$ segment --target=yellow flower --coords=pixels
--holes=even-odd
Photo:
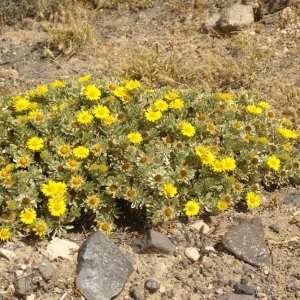
[[[153,122],[154,122],[162,118],[162,112],[158,110],[154,110],[153,108],[148,108],[146,112],[145,111],[145,116],[146,120]]]
[[[184,210],[186,215],[189,216],[194,216],[198,214],[200,210],[200,206],[199,203],[193,200],[188,201],[185,205],[183,210]]]
[[[47,184],[42,184],[41,189],[42,193],[46,196],[48,197],[51,196],[55,195],[57,192],[56,186],[56,182],[52,180],[49,180]]]
[[[72,159],[67,162],[66,163],[66,168],[72,171],[78,170],[81,164],[79,161]]]
[[[174,91],[169,91],[164,97],[165,99],[170,100],[174,100],[178,98],[178,94]]]
[[[89,156],[89,149],[83,146],[79,146],[73,149],[73,154],[75,157],[75,158],[79,159],[83,159]]]
[[[181,132],[184,136],[191,137],[195,135],[196,129],[191,123],[187,122],[182,122],[180,125],[181,128]]]
[[[214,133],[216,131],[216,127],[213,123],[209,123],[207,126],[206,130],[207,128],[207,132],[208,130],[210,133]]]
[[[101,92],[96,86],[92,85],[87,85],[89,86],[86,86],[83,92],[83,93],[87,99],[92,101],[99,100],[101,96]]]
[[[266,109],[270,109],[270,105],[266,102],[264,102],[262,101],[257,104],[262,108]]]
[[[111,224],[112,223],[106,222],[102,222],[100,225],[100,230],[101,230],[105,233],[109,233],[113,228]]]
[[[58,181],[58,182],[51,180],[49,180],[47,184],[42,184],[41,189],[42,193],[46,196],[49,197],[53,197],[57,195],[64,195],[67,191],[67,186],[64,182]]]
[[[32,224],[36,218],[36,211],[32,209],[25,209],[20,215],[20,220],[25,224]]]
[[[92,149],[92,154],[95,156],[99,156],[103,151],[103,150],[102,146],[98,143],[99,144],[95,144]]]
[[[282,117],[281,122],[282,120],[282,123],[288,126],[292,126],[293,122],[292,124],[292,121],[291,121],[285,117]]]
[[[91,75],[89,74],[79,77],[78,82],[85,82],[90,80],[91,79]]]
[[[29,150],[33,151],[37,151],[41,150],[44,146],[44,142],[43,139],[35,136],[35,137],[30,138],[27,142],[27,146]]]
[[[164,188],[163,192],[166,197],[168,197],[173,198],[177,193],[177,189],[173,184],[167,183],[168,184],[164,184]]]
[[[200,157],[201,161],[203,165],[208,165],[213,166],[215,162],[216,159],[213,153],[209,151],[208,151]]]
[[[227,201],[223,200],[219,200],[217,203],[217,207],[220,211],[224,211],[228,209],[228,205],[229,206]]]
[[[269,140],[265,137],[259,137],[258,140],[261,144],[266,144],[268,141]]]
[[[141,84],[139,81],[135,80],[130,80],[125,83],[125,88],[129,90],[133,90],[138,88],[142,85]]]
[[[30,108],[30,101],[25,98],[21,98],[23,97],[19,98],[19,99],[15,101],[14,106],[15,110],[18,112],[20,112],[26,110]]]
[[[92,195],[88,197],[85,202],[87,207],[92,210],[98,208],[98,207],[100,203],[100,198],[96,195]]]
[[[103,119],[105,119],[109,117],[110,111],[107,106],[100,105],[96,106],[93,110],[93,114],[94,114],[96,118]]]
[[[171,207],[166,207],[163,211],[163,216],[168,219],[173,218],[174,216],[174,209]]]
[[[229,93],[218,93],[214,95],[214,98],[219,99],[224,101],[229,102],[233,101],[234,97],[235,99],[234,95],[233,95]]]
[[[115,89],[113,93],[115,96],[121,99],[126,101],[130,100],[131,97],[130,96],[127,89],[124,87],[119,87]]]
[[[52,109],[54,111],[59,111],[63,110],[63,109],[65,106],[65,104],[61,104],[59,105],[57,104],[53,106]]]
[[[59,182],[55,182],[56,191],[56,195],[64,195],[67,191],[67,186],[64,182],[58,181]]]
[[[231,171],[235,170],[236,166],[236,163],[234,159],[235,158],[227,157],[221,160],[222,168],[225,171]]]
[[[0,171],[0,177],[2,178],[6,178],[10,176],[11,175],[9,171],[8,171],[4,168],[3,167]]]
[[[262,113],[262,109],[261,108],[254,105],[248,105],[247,108],[248,112],[252,113],[253,114],[260,114]]]
[[[40,96],[44,95],[45,94],[49,91],[48,87],[46,85],[42,85],[42,86],[37,87],[35,91],[36,94]]]
[[[36,102],[30,102],[29,108],[32,110],[33,110],[37,109],[38,105],[38,103]]]
[[[8,170],[6,171],[11,172],[15,167],[16,166],[12,163],[10,163],[5,166],[5,170]]]
[[[36,94],[36,92],[32,90],[31,90],[27,92],[26,96],[29,98],[31,98],[35,96]]]
[[[64,157],[64,158],[69,156],[71,154],[71,150],[69,145],[65,144],[61,144],[63,145],[58,146],[56,150],[56,152],[59,156]]]
[[[0,239],[1,241],[5,241],[9,239],[11,234],[9,228],[5,227],[1,227],[0,232]]]
[[[108,170],[108,166],[104,164],[102,164],[99,166],[99,170],[103,172],[106,172]]]
[[[138,132],[132,132],[128,134],[127,137],[129,140],[131,142],[135,144],[138,144],[143,141],[142,135]]]
[[[158,99],[154,101],[154,105],[157,110],[162,111],[162,112],[167,110],[168,108],[168,103],[165,101],[161,99]]]
[[[241,130],[243,126],[244,125],[240,122],[235,122],[231,125],[237,130]]]
[[[64,214],[66,210],[66,203],[62,200],[58,200],[54,198],[50,198],[48,202],[48,209],[51,215],[54,216],[60,216]]]
[[[45,221],[43,220],[36,220],[36,222],[35,222],[32,230],[36,233],[34,234],[37,235],[40,237],[44,236],[46,233],[47,229],[47,225]]]
[[[104,124],[107,125],[113,125],[111,124],[115,123],[116,119],[116,117],[112,115],[107,116],[104,120]]]
[[[80,188],[84,182],[84,179],[80,176],[72,176],[69,182],[70,183],[70,187],[76,190]]]
[[[184,103],[184,101],[183,100],[178,98],[178,99],[173,100],[169,105],[169,107],[173,109],[178,109],[179,111],[182,107],[183,109]]]
[[[8,209],[13,211],[17,209],[18,205],[18,203],[14,201],[10,201],[7,203],[7,207]]]
[[[223,171],[223,165],[221,161],[216,159],[213,163],[212,166],[213,171],[217,173],[219,173]]]
[[[276,171],[278,171],[280,167],[281,161],[280,163],[280,159],[278,159],[275,155],[271,155],[273,156],[268,157],[267,161],[267,165],[272,169]]]
[[[288,143],[283,144],[283,149],[288,152],[291,152],[293,147],[292,146],[290,142],[286,142]]]
[[[282,127],[278,127],[280,128],[277,128],[277,132],[283,136],[285,138],[296,139],[298,137],[298,133],[294,130],[290,130]]]
[[[53,88],[54,87],[65,87],[66,86],[66,82],[62,80],[56,80],[51,84]]]
[[[200,157],[200,158],[208,152],[209,152],[209,149],[207,147],[203,146],[199,145],[201,146],[197,146],[195,149],[196,155]]]
[[[31,159],[29,155],[25,155],[20,157],[16,160],[16,166],[22,168],[27,168],[31,163]]]
[[[260,206],[260,195],[257,194],[251,191],[249,191],[246,196],[246,202],[248,206],[252,208],[256,208],[256,207]]]
[[[84,124],[88,124],[92,122],[94,117],[88,112],[90,111],[84,110],[77,114],[76,118],[79,123]]]

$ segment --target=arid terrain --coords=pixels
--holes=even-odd
[[[258,4],[269,1],[240,1],[253,7],[254,19],[249,25],[224,33],[207,21],[216,13],[220,13],[237,1],[174,0],[158,1],[139,0],[119,1],[36,1],[40,4],[29,4],[24,0],[16,1],[2,0],[0,18],[0,97],[23,92],[38,85],[51,82],[57,79],[76,80],[80,76],[87,74],[102,78],[118,77],[139,79],[144,85],[152,88],[164,86],[177,87],[196,87],[205,91],[238,93],[244,90],[251,90],[262,100],[271,103],[278,114],[289,117],[294,123],[296,128],[300,129],[300,53],[300,1],[276,1],[278,7],[259,10]],[[224,214],[204,217],[210,229],[206,235],[217,251],[212,253],[202,253],[202,259],[193,263],[184,257],[184,248],[202,244],[199,235],[185,223],[180,223],[179,227],[164,224],[159,230],[177,239],[177,256],[150,254],[136,255],[129,246],[134,236],[126,224],[112,236],[112,240],[125,252],[129,254],[135,269],[121,293],[114,299],[220,299],[233,290],[233,283],[239,281],[246,274],[248,284],[257,288],[253,297],[266,300],[289,300],[300,298],[300,222],[295,216],[299,216],[300,202],[283,203],[288,194],[300,194],[296,187],[287,187],[266,194],[259,209],[248,211],[239,211],[232,208]],[[240,219],[260,217],[263,223],[271,262],[269,268],[254,268],[246,273],[244,263],[222,248],[220,241],[222,235]],[[10,261],[0,256],[0,299],[19,299],[14,296],[14,283],[16,279],[35,267],[37,262],[43,257],[42,252],[48,241],[29,241],[21,236],[1,246],[17,253],[17,259]],[[56,277],[47,282],[37,278],[26,299],[83,299],[74,286],[76,259],[55,261]],[[155,279],[161,286],[158,292],[152,294],[144,290],[145,279]],[[63,237],[79,244],[88,236],[86,232],[73,232]],[[278,231],[268,228],[275,224]]]

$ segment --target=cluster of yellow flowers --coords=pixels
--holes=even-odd
[[[68,83],[59,79],[48,85],[43,85],[22,95],[3,98],[0,104],[0,145],[3,150],[0,156],[0,241],[6,241],[19,231],[43,238],[49,234],[58,234],[72,226],[74,222],[109,233],[115,228],[114,220],[120,213],[117,202],[121,199],[135,208],[145,208],[153,222],[175,218],[182,214],[192,218],[203,211],[222,212],[239,201],[245,201],[250,210],[261,205],[260,190],[265,186],[278,186],[289,183],[300,184],[300,173],[299,150],[294,145],[298,135],[286,118],[278,118],[266,102],[255,102],[250,94],[243,94],[241,98],[229,93],[206,94],[196,89],[177,90],[164,88],[154,90],[144,89],[138,80],[112,80],[108,82],[93,79],[89,74],[79,78],[77,82]]]

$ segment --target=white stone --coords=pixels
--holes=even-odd
[[[216,253],[217,252],[213,246],[206,246],[205,249],[205,251],[210,252]]]
[[[72,260],[76,257],[74,257],[77,252],[79,248],[79,246],[75,243],[55,237],[51,241],[48,245],[44,252],[44,255],[51,261],[52,261],[58,258],[62,258],[70,260]]]
[[[234,4],[226,10],[224,14],[221,17],[218,23],[218,25],[222,30],[226,32],[230,32],[240,30],[244,27],[254,22],[254,18],[253,9],[251,5],[248,5]]]
[[[212,15],[208,18],[207,19],[205,23],[206,27],[210,28],[211,27],[215,27],[217,24],[218,20],[219,20],[221,15],[216,13]]]
[[[197,220],[197,221],[191,224],[190,227],[199,231],[200,231],[200,229],[204,231],[201,231],[205,234],[209,232],[210,229],[208,225],[202,220]]]
[[[193,247],[189,247],[185,249],[185,254],[187,257],[189,259],[194,262],[198,260],[200,258],[200,254],[198,250],[196,249],[198,248]]]
[[[17,278],[21,277],[23,277],[21,276],[25,273],[24,272],[23,270],[16,270],[15,273],[16,277],[19,277]]]
[[[29,300],[33,300],[37,297],[33,294],[31,294],[25,297],[27,298],[24,299]]]
[[[16,254],[12,251],[4,249],[5,248],[0,248],[0,257],[3,257],[9,260],[12,260],[16,258]]]

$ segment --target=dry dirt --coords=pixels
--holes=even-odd
[[[193,4],[206,1],[152,1],[151,5],[132,6],[123,4],[116,8],[104,8],[90,13],[94,28],[93,43],[85,47],[58,50],[51,46],[46,21],[26,18],[10,26],[3,24],[0,29],[0,95],[20,92],[43,83],[50,83],[56,79],[75,80],[81,75],[90,74],[101,77],[120,76],[134,76],[150,86],[166,85],[181,86],[198,85],[205,90],[235,91],[242,88],[255,90],[261,98],[270,100],[283,113],[298,121],[299,113],[299,40],[300,24],[297,15],[283,23],[280,12],[269,15],[240,32],[228,37],[205,33],[202,29],[205,12],[202,7]],[[216,253],[203,253],[203,258],[195,263],[188,262],[183,253],[186,247],[199,245],[200,237],[186,223],[172,229],[165,223],[160,230],[178,239],[177,256],[150,254],[140,255],[134,254],[129,246],[132,237],[129,230],[116,232],[111,239],[124,251],[130,254],[135,269],[123,291],[116,299],[129,299],[130,290],[143,294],[139,299],[217,299],[232,291],[232,283],[237,282],[249,271],[248,284],[256,287],[258,299],[287,300],[300,298],[299,223],[292,221],[299,207],[280,204],[284,194],[292,192],[288,189],[280,191],[280,197],[267,193],[261,207],[254,211],[239,212],[233,209],[221,215],[209,217],[205,220],[210,227],[207,238],[211,240],[216,249]],[[270,268],[245,271],[244,263],[225,251],[220,244],[221,236],[240,218],[250,218],[260,216],[265,227],[266,241],[268,245],[272,262]],[[47,242],[29,241],[20,237],[16,241],[7,243],[4,247],[14,251],[19,258],[15,261],[8,261],[0,257],[0,299],[12,299],[13,284],[17,277],[34,268],[38,260],[42,258],[41,250],[46,246]],[[54,279],[47,283],[36,285],[32,293],[39,299],[82,299],[74,287],[76,261],[61,260],[53,263],[57,273]],[[143,286],[146,279],[154,279],[162,285],[159,292],[152,294],[145,292]],[[71,233],[64,238],[80,243],[84,240],[88,233]],[[281,228],[279,234],[269,229],[269,225],[275,223]]]

